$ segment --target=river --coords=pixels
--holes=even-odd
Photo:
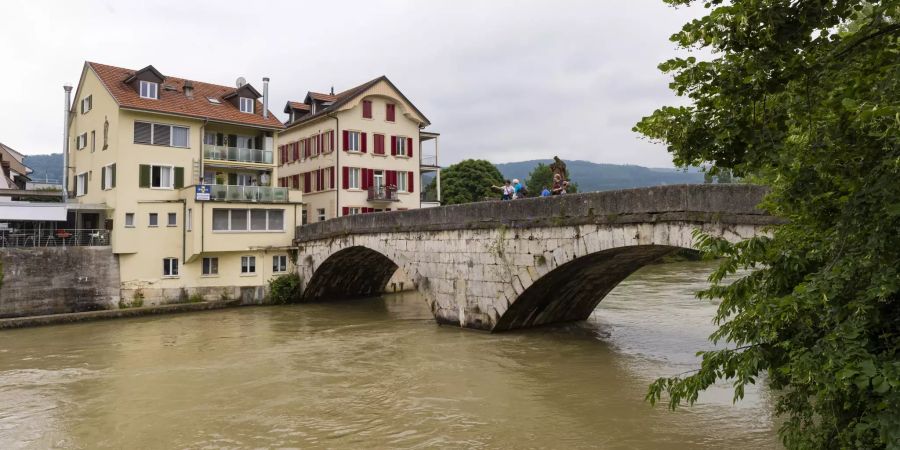
[[[344,448],[614,448],[651,449],[714,448],[745,449],[778,448],[770,394],[763,389],[749,389],[744,400],[733,406],[727,383],[702,395],[700,404],[673,413],[642,401],[649,382],[656,377],[672,375],[696,367],[695,350],[708,347],[715,306],[695,299],[693,293],[704,286],[710,263],[674,263],[647,266],[614,289],[587,322],[496,334],[435,325],[422,297],[413,292],[370,299],[278,307],[255,307],[4,331],[0,332],[0,448],[257,448],[261,447]]]

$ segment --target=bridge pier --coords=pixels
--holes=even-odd
[[[300,252],[298,270],[305,283],[304,300],[309,301],[365,296],[382,292],[394,271],[400,267],[413,281],[439,323],[494,332],[587,318],[609,291],[635,270],[678,248],[692,248],[695,228],[734,242],[755,236],[777,221],[754,208],[764,191],[752,185],[721,189],[675,186],[671,187],[574,195],[553,198],[482,203],[404,212],[351,216],[299,228],[297,242]],[[621,200],[637,197],[640,201],[629,204]]]

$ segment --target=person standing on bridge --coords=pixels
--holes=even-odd
[[[492,186],[493,189],[497,189],[501,191],[501,200],[512,200],[514,193],[514,189],[509,178],[505,182],[504,186]]]

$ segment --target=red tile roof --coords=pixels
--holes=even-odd
[[[301,102],[289,101],[288,106],[293,109],[304,110],[308,110],[310,109],[310,105]]]
[[[338,96],[328,94],[313,92],[308,92],[308,96],[316,100],[327,102],[332,102],[337,100]]]
[[[193,87],[193,97],[188,97],[183,93],[184,79],[167,76],[159,88],[159,99],[151,99],[141,98],[136,90],[123,82],[136,71],[134,70],[87,62],[120,106],[126,108],[204,118],[214,121],[274,128],[284,128],[282,123],[270,110],[268,119],[262,116],[262,103],[257,100],[254,114],[244,113],[222,97],[233,92],[236,88],[212,84],[191,80]],[[220,104],[211,103],[206,97],[218,99]],[[166,89],[168,86],[174,87],[175,91]]]

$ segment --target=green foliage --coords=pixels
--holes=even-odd
[[[491,188],[497,186],[503,185],[504,181],[500,173],[494,165],[485,160],[477,160],[467,159],[448,167],[441,172],[441,179],[442,203],[446,205],[458,204],[482,201],[486,198],[500,197],[500,191]]]
[[[121,309],[134,308],[138,308],[144,306],[144,295],[142,289],[136,289],[133,295],[131,302],[127,302],[123,299],[120,299],[117,306]]]
[[[550,190],[553,185],[553,174],[549,166],[542,163],[539,163],[530,173],[526,182],[530,196],[539,196],[541,191],[545,187]],[[578,189],[577,183],[572,181],[567,168],[565,176],[565,179],[569,180],[570,184],[567,193],[576,193]]]
[[[186,301],[188,303],[199,303],[204,301],[204,300],[201,294],[197,292],[195,292],[189,296],[188,297]]]
[[[297,302],[301,295],[301,279],[299,275],[295,273],[291,273],[273,278],[269,280],[269,301],[273,304],[284,304]]]
[[[662,107],[636,125],[636,130],[667,145],[678,166],[713,164],[739,177],[769,184],[772,189],[763,206],[789,222],[776,228],[770,237],[757,237],[734,245],[698,234],[699,246],[709,255],[725,258],[701,298],[720,301],[716,318],[719,328],[710,338],[724,346],[703,353],[699,371],[688,376],[658,379],[650,388],[647,398],[654,403],[667,394],[669,407],[696,402],[699,392],[721,379],[732,380],[735,402],[743,397],[745,386],[763,380],[777,392],[775,412],[784,418],[779,433],[788,448],[900,448],[900,304],[900,53],[900,0],[815,2],[736,0],[727,3],[715,0],[706,3],[709,14],[687,24],[671,39],[685,49],[705,48],[706,60],[691,57],[670,59],[659,67],[673,74],[672,89],[689,99],[688,106]],[[694,3],[690,0],[667,0],[674,5]]]

